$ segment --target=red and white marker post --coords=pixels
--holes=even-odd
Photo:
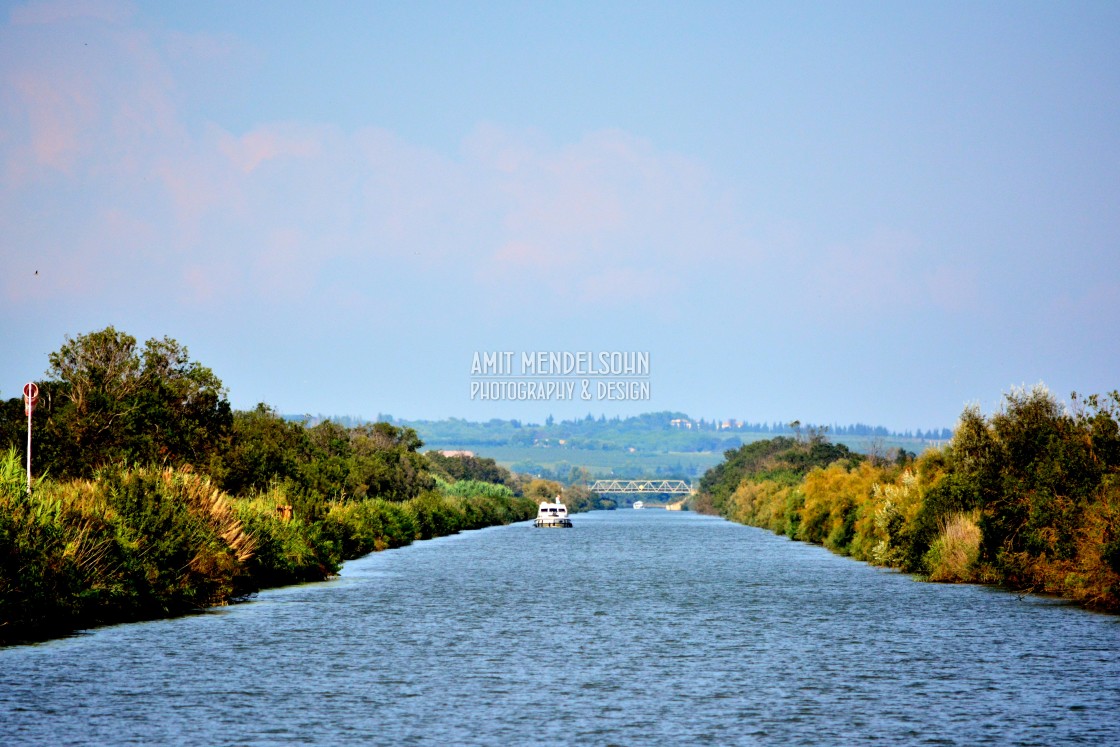
[[[27,479],[27,486],[29,495],[31,491],[31,466],[32,426],[32,413],[38,400],[39,391],[37,386],[34,382],[30,382],[24,385],[23,391],[25,406],[25,412],[28,418],[27,439],[27,455],[26,459]]]

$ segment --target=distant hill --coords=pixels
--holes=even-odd
[[[379,414],[378,419],[414,429],[429,449],[467,451],[492,458],[512,470],[558,479],[570,479],[573,470],[583,470],[591,477],[617,476],[622,477],[660,476],[692,479],[723,459],[723,452],[748,443],[780,435],[795,436],[824,432],[830,439],[862,453],[900,449],[917,452],[950,439],[952,432],[946,428],[897,433],[880,426],[861,424],[827,426],[793,423],[753,423],[736,419],[718,420],[694,419],[679,411],[661,411],[624,418],[605,416],[556,421],[550,417],[543,423],[493,419],[482,423],[456,418],[437,420],[407,420]],[[313,424],[328,419],[349,427],[367,422],[357,417],[284,416]]]

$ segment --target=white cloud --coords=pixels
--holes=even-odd
[[[181,286],[183,303],[274,303],[296,289],[312,293],[322,268],[336,267],[353,282],[384,280],[388,259],[425,276],[438,297],[455,296],[463,283],[475,283],[495,294],[529,295],[555,308],[571,304],[571,293],[592,307],[605,296],[585,289],[666,286],[685,282],[699,259],[721,255],[735,239],[709,177],[699,164],[623,131],[592,132],[576,142],[554,144],[535,132],[511,132],[486,124],[465,135],[461,154],[448,156],[411,143],[394,133],[373,126],[346,133],[327,123],[262,122],[244,132],[232,132],[215,123],[192,128],[180,113],[179,90],[168,57],[180,55],[184,40],[172,34],[163,42],[140,30],[121,25],[122,15],[88,13],[38,13],[34,32],[15,25],[2,33],[26,50],[45,39],[42,51],[7,58],[3,72],[5,101],[0,156],[8,174],[23,174],[3,186],[6,223],[27,221],[17,208],[35,184],[47,184],[79,200],[79,205],[49,199],[39,208],[48,215],[65,213],[82,241],[61,247],[48,231],[36,236],[34,249],[97,280],[65,287],[67,294],[144,294],[156,286],[142,280],[154,261]],[[96,46],[97,54],[68,48],[60,41],[71,36],[76,23]],[[408,293],[413,290],[381,283],[378,293]]]
[[[485,122],[464,135],[459,153],[443,154],[373,125],[348,132],[326,122],[261,122],[239,133],[213,122],[193,126],[185,119],[177,77],[194,57],[211,66],[228,57],[229,40],[193,47],[179,34],[157,37],[127,25],[128,14],[75,7],[75,13],[27,11],[37,26],[9,26],[2,34],[25,53],[4,58],[0,153],[8,179],[1,189],[0,216],[7,225],[25,224],[34,186],[48,184],[60,196],[39,204],[40,218],[65,214],[74,243],[23,225],[32,252],[79,269],[87,281],[58,285],[57,294],[160,294],[165,283],[182,289],[176,296],[185,305],[283,304],[295,294],[327,304],[345,296],[350,304],[364,292],[410,298],[421,291],[435,305],[482,296],[588,316],[622,306],[671,317],[695,299],[764,311],[795,296],[815,299],[843,312],[917,306],[958,310],[971,302],[967,273],[932,261],[917,237],[885,228],[853,240],[812,245],[795,226],[747,222],[748,206],[699,162],[620,129],[589,132],[574,141],[557,143],[537,130],[510,130]],[[96,55],[64,45],[76,25],[96,44]],[[164,275],[162,283],[145,282],[154,265]]]

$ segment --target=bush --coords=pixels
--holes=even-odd
[[[95,481],[40,482],[32,495],[10,479],[15,455],[10,452],[0,471],[0,600],[0,638],[47,634],[81,625],[177,614],[225,602],[250,585],[245,565],[255,549],[255,541],[245,530],[229,499],[203,478],[188,471],[108,468],[101,470]]]
[[[339,570],[340,554],[325,535],[319,522],[306,518],[297,506],[291,518],[284,517],[280,507],[291,506],[287,492],[279,488],[274,488],[266,493],[249,498],[235,500],[234,505],[246,529],[256,539],[256,551],[247,563],[253,589],[324,579]]]
[[[362,501],[332,504],[322,524],[323,535],[335,545],[340,560],[350,559],[372,552],[409,544],[419,535],[419,528],[406,504],[394,503],[380,499],[366,499]]]
[[[464,525],[464,512],[458,503],[439,493],[428,491],[409,501],[405,505],[406,510],[412,515],[417,528],[416,539],[425,539],[457,533]]]
[[[954,514],[941,522],[939,534],[930,546],[924,558],[924,564],[928,571],[928,580],[942,582],[968,582],[976,579],[974,570],[980,554],[981,532],[977,522],[976,511],[968,515],[960,513]]]

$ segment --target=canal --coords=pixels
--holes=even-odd
[[[263,592],[254,601],[185,618],[108,627],[41,644],[0,649],[0,744],[415,745],[741,745],[936,744],[999,745],[1120,744],[1120,620],[1051,600],[980,587],[925,584],[759,530],[689,513],[627,510],[576,515],[573,529],[537,530],[524,523],[433,540],[349,562],[337,580]]]

